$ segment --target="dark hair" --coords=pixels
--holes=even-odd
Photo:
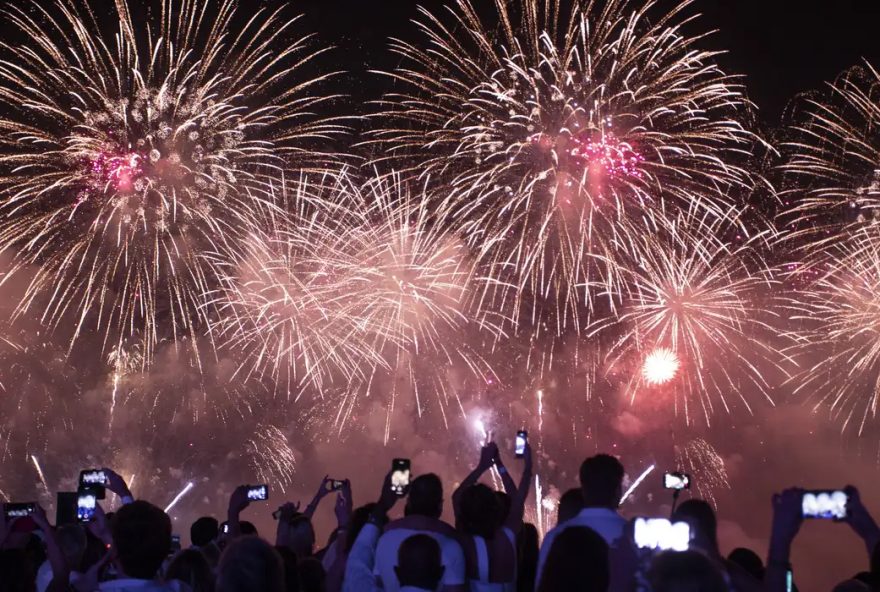
[[[369,503],[354,510],[348,524],[346,538],[345,551],[350,552],[359,534],[363,527],[368,521],[377,504]]]
[[[708,557],[697,551],[690,550],[682,552],[664,552],[655,557],[647,574],[652,592],[728,592],[725,581],[719,570]]]
[[[258,536],[258,531],[254,524],[248,521],[240,521],[239,525],[240,533],[241,535],[250,536]]]
[[[324,592],[326,576],[322,563],[318,559],[312,558],[307,558],[299,562],[298,567],[299,583],[301,592]]]
[[[557,515],[557,524],[560,524],[576,516],[584,507],[584,500],[583,491],[579,488],[573,488],[568,490],[560,497]]]
[[[297,567],[298,560],[296,555],[290,548],[282,546],[276,546],[275,549],[280,556],[283,564],[284,572],[285,588],[286,592],[299,592],[300,588],[299,579],[299,573]]]
[[[0,549],[0,591],[5,592],[30,592],[34,591],[35,574],[27,554],[23,549]]]
[[[180,552],[173,558],[166,571],[165,580],[177,580],[186,584],[191,592],[213,592],[214,587],[213,574],[208,561],[200,551],[193,549],[187,549]]]
[[[143,500],[139,500],[123,506],[117,511],[113,520],[112,536],[118,562],[126,576],[139,579],[150,579],[154,578],[170,551],[172,531],[171,520],[163,510]]]
[[[504,491],[495,491],[495,495],[498,502],[499,509],[498,522],[499,527],[503,526],[509,516],[513,501],[512,497]]]
[[[395,571],[401,587],[410,586],[432,590],[436,589],[442,580],[444,571],[440,546],[436,540],[425,534],[416,534],[405,539],[401,544],[398,550],[397,564]]]
[[[531,591],[535,589],[537,568],[539,553],[539,534],[537,528],[532,523],[524,523],[520,531],[517,536],[517,556],[518,560],[517,583],[517,589],[522,592]]]
[[[609,547],[601,536],[588,527],[569,527],[561,531],[553,541],[545,562],[541,580],[538,587],[538,592],[606,592],[610,582],[609,559]]]
[[[190,532],[190,536],[192,544],[200,547],[208,544],[217,538],[219,531],[219,524],[216,518],[206,516],[198,519],[191,525]]]
[[[747,573],[759,581],[763,581],[765,573],[765,568],[762,560],[759,555],[750,549],[742,547],[738,547],[731,551],[728,557],[728,561],[738,566]]]
[[[430,473],[418,477],[411,482],[405,511],[405,515],[420,515],[438,519],[442,515],[443,503],[443,490],[440,478],[436,474]]]
[[[284,569],[280,555],[266,542],[256,536],[244,536],[232,541],[223,552],[217,569],[216,592],[285,592]]]
[[[585,507],[599,507],[618,508],[622,483],[624,475],[624,468],[618,459],[606,454],[601,454],[585,459],[580,468],[580,479]]]
[[[487,539],[492,539],[499,524],[500,507],[494,491],[485,485],[478,483],[466,488],[461,496],[460,515],[461,522],[460,527],[466,534],[478,536]]]
[[[704,549],[704,551],[718,553],[717,528],[717,520],[712,506],[704,500],[695,499],[691,499],[682,503],[675,511],[673,515],[673,521],[685,521],[696,527],[695,539],[701,540],[710,545],[710,549]]]

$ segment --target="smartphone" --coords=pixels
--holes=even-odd
[[[180,535],[172,534],[171,540],[171,544],[169,552],[169,556],[175,555],[177,553],[182,550],[181,543],[181,539]]]
[[[681,490],[690,489],[691,483],[690,475],[680,472],[666,472],[663,477],[663,485],[665,489],[674,490]]]
[[[411,464],[409,459],[402,459],[398,458],[393,460],[392,466],[391,483],[391,488],[393,492],[399,496],[403,496],[410,482],[410,474]]]
[[[57,492],[56,505],[56,526],[68,525],[77,523],[77,514],[76,510],[78,494],[75,490],[74,492]]]
[[[79,485],[80,488],[90,488],[95,495],[97,499],[105,499],[105,488],[107,484],[107,480],[105,472],[101,469],[87,469],[80,472]]]
[[[93,520],[96,512],[97,498],[95,492],[91,489],[78,491],[77,502],[77,521],[81,523],[87,523]]]
[[[794,587],[793,582],[793,573],[791,569],[786,570],[786,592],[793,592]]]
[[[229,534],[229,526],[228,522],[224,521],[221,525],[220,528],[220,532],[223,534]]]
[[[677,522],[673,523],[664,518],[636,518],[634,526],[634,541],[637,547],[641,549],[684,551],[688,550],[691,537],[690,528],[686,522]]]
[[[7,519],[16,518],[22,518],[30,516],[34,513],[36,506],[36,502],[29,502],[25,503],[4,503],[4,513]]]
[[[526,430],[521,430],[517,432],[515,440],[515,454],[516,458],[523,458],[525,453],[525,449],[527,442],[528,434]]]
[[[247,499],[250,501],[264,501],[268,499],[268,485],[264,484],[260,485],[251,485],[247,486]]]
[[[344,480],[329,479],[327,483],[327,490],[332,492],[333,491],[337,491],[341,490],[344,486]]]
[[[837,520],[844,520],[847,516],[847,510],[848,496],[844,491],[838,490],[827,490],[823,491],[808,491],[803,493],[802,500],[802,514],[803,518],[813,518]]]

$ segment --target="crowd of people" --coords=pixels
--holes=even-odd
[[[766,563],[753,551],[739,547],[726,557],[719,550],[713,506],[696,498],[680,503],[668,524],[687,524],[685,548],[664,549],[662,545],[645,546],[636,539],[637,522],[623,518],[618,511],[625,471],[617,457],[601,454],[585,459],[580,468],[580,488],[567,491],[560,499],[557,524],[540,543],[536,527],[523,521],[532,475],[531,451],[526,445],[519,482],[514,480],[494,442],[483,447],[475,468],[451,494],[454,525],[444,522],[444,486],[437,474],[419,475],[401,489],[389,472],[374,502],[354,509],[350,483],[324,479],[315,498],[305,508],[286,502],[273,515],[277,522],[274,544],[241,516],[251,502],[246,485],[231,493],[225,522],[208,516],[197,519],[190,528],[191,547],[176,550],[172,543],[172,523],[166,512],[145,500],[136,500],[121,476],[106,468],[106,489],[120,497],[119,511],[105,514],[98,504],[91,522],[51,526],[39,505],[27,519],[0,516],[0,592],[427,592],[631,592],[785,592],[798,589],[788,555],[802,522],[802,490],[790,489],[774,496],[772,532]],[[880,529],[862,504],[857,489],[848,487],[846,521],[865,542],[869,568],[837,586],[834,591],[880,591]],[[337,527],[319,550],[311,519],[322,498],[335,492]],[[498,492],[478,481],[491,470],[504,486]],[[403,517],[391,520],[389,516],[397,503],[404,504]]]

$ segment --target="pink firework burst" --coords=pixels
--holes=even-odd
[[[100,152],[91,162],[90,168],[96,183],[102,189],[108,185],[112,186],[114,190],[123,192],[132,190],[136,178],[143,174],[143,169],[141,163],[143,159],[141,155],[135,152],[119,155],[104,152]]]
[[[571,156],[579,160],[583,160],[586,166],[594,164],[600,165],[608,174],[618,176],[627,176],[639,178],[643,175],[639,167],[645,158],[628,143],[621,141],[615,136],[611,134],[607,134],[596,140],[580,137],[572,138],[573,147],[570,151]]]

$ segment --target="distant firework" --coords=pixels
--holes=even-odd
[[[256,9],[244,22],[234,2],[166,0],[144,11],[147,21],[134,17],[127,0],[115,0],[116,31],[102,31],[95,12],[106,18],[104,3],[94,9],[88,2],[31,0],[4,4],[5,30],[23,39],[21,43],[3,43],[0,70],[0,128],[0,248],[16,253],[15,267],[36,271],[18,311],[45,306],[44,319],[51,327],[72,323],[73,340],[94,325],[104,332],[107,349],[117,340],[137,335],[143,342],[146,362],[160,339],[196,338],[201,294],[212,287],[213,272],[199,251],[234,242],[254,224],[256,211],[273,207],[266,186],[283,169],[321,168],[331,157],[309,149],[311,144],[341,130],[334,120],[309,117],[309,109],[328,99],[312,88],[322,79],[303,77],[301,65],[323,51],[315,48],[311,36],[294,34],[295,21],[282,16],[283,10]]]
[[[827,408],[832,417],[841,421],[842,430],[853,425],[861,436],[870,421],[876,417],[880,400],[880,243],[872,246],[849,244],[827,249],[823,257],[814,269],[804,269],[809,275],[818,275],[791,298],[792,318],[797,324],[795,354],[803,371],[793,377],[794,392],[802,394],[818,408]]]
[[[447,187],[441,199],[488,270],[487,299],[496,306],[514,306],[515,318],[548,323],[556,333],[581,329],[598,293],[613,301],[627,266],[620,249],[642,234],[655,231],[659,220],[677,208],[697,213],[693,220],[734,222],[732,191],[752,186],[750,174],[738,164],[754,143],[754,136],[740,123],[751,109],[738,83],[719,69],[711,52],[703,52],[681,29],[690,1],[664,12],[655,1],[640,4],[624,0],[585,4],[575,0],[569,10],[550,0],[495,0],[496,18],[485,19],[470,0],[457,0],[457,10],[435,14],[423,8],[419,25],[426,38],[422,46],[395,40],[391,46],[404,62],[391,74],[397,89],[382,100],[372,141],[385,151],[380,158]]]
[[[880,73],[867,62],[845,72],[823,92],[809,95],[799,101],[787,133],[789,140],[783,147],[786,159],[781,168],[784,174],[785,201],[790,204],[785,218],[794,231],[789,235],[794,245],[808,248],[814,252],[841,242],[854,242],[870,250],[880,242],[880,98]]]
[[[660,388],[672,398],[676,412],[683,413],[689,423],[697,411],[707,424],[718,407],[729,412],[736,399],[750,412],[753,398],[761,397],[771,404],[770,385],[763,372],[767,368],[777,370],[784,360],[767,340],[776,335],[777,330],[769,324],[775,317],[771,307],[772,287],[776,282],[752,244],[726,245],[707,238],[701,241],[687,235],[677,235],[663,239],[644,237],[633,254],[637,262],[633,267],[628,293],[619,315],[594,326],[594,332],[624,332],[608,356],[619,363],[634,357],[638,366],[627,390],[634,401],[647,389]]]
[[[730,489],[729,477],[724,460],[712,445],[702,438],[696,438],[683,445],[675,447],[676,463],[678,468],[692,476],[694,489],[700,497],[709,501],[717,507],[716,492],[722,489]]]

